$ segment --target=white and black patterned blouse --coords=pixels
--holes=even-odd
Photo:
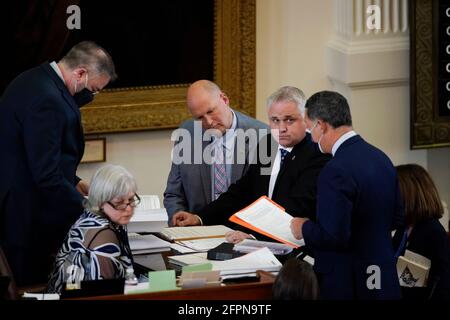
[[[132,267],[132,256],[125,227],[117,225],[104,217],[86,210],[71,228],[64,242],[57,255],[47,288],[48,292],[60,293],[65,282],[78,282],[82,280],[96,280],[101,279],[124,278],[126,273],[126,269]]]

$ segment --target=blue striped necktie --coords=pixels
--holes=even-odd
[[[214,167],[214,199],[216,199],[223,193],[228,189],[228,185],[225,161],[224,160],[224,151],[222,143],[218,143],[215,148]]]

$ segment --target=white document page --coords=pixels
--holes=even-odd
[[[429,269],[431,265],[431,260],[421,255],[416,253],[406,249],[404,257],[409,260],[413,262],[422,266],[426,269]]]
[[[246,253],[254,251],[261,248],[266,247],[274,254],[281,255],[285,255],[290,253],[293,249],[292,247],[282,243],[276,242],[261,241],[250,239],[245,239],[234,246],[234,250],[237,251]]]
[[[192,249],[178,244],[174,242],[175,243],[170,243],[170,248],[176,251],[177,251],[182,254],[189,253],[195,253],[196,251]]]
[[[189,254],[174,256],[169,256],[168,259],[170,262],[176,265],[183,266],[189,265],[200,264],[211,262],[207,259],[207,255],[206,251],[201,253],[197,253]]]
[[[141,201],[137,207],[136,206],[135,211],[142,211],[154,209],[159,209],[161,208],[159,199],[157,195],[144,195],[140,196]]]
[[[221,237],[219,238],[213,238],[197,239],[193,240],[177,241],[178,244],[182,245],[199,252],[203,251],[207,251],[218,246],[224,242],[226,242],[226,241],[225,237]]]
[[[170,243],[159,238],[153,235],[140,235],[136,233],[129,233],[128,235],[130,247],[132,251],[138,250],[149,249],[167,249],[166,251],[171,248],[170,247]]]
[[[50,294],[48,293],[30,293],[24,292],[23,294],[23,298],[30,298],[38,300],[60,300],[60,295],[55,293]]]
[[[254,274],[257,270],[262,270],[272,272],[279,271],[282,265],[278,259],[274,256],[268,248],[262,248],[253,252],[240,257],[224,261],[218,261],[208,260],[206,252],[167,257],[172,264],[180,266],[192,265],[196,264],[211,263],[213,266],[213,270],[218,270],[222,276],[236,275],[236,277],[247,276],[250,274]]]
[[[205,238],[224,237],[226,233],[233,230],[223,225],[217,225],[213,226],[203,226],[181,227],[174,227],[164,228],[161,233],[162,235],[171,240],[175,240],[181,241],[197,239]]]
[[[273,271],[277,271],[281,268],[282,264],[280,262],[272,253],[267,247],[264,247],[240,257],[228,260],[222,261],[210,261],[213,265],[213,270],[220,270],[222,275],[253,272],[257,270]]]
[[[304,240],[296,240],[292,234],[290,227],[290,223],[293,218],[290,214],[287,213],[265,198],[260,198],[260,199],[245,209],[235,214],[237,217],[261,230],[273,235],[278,238],[295,245],[296,246],[304,246]]]

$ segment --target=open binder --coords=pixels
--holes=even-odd
[[[245,227],[259,233],[295,248],[297,248],[304,245],[304,240],[295,239],[291,232],[290,223],[293,218],[291,215],[286,212],[284,208],[266,196],[263,196],[245,208],[232,215],[229,219],[230,221]]]

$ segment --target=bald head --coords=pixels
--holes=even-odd
[[[215,83],[208,80],[200,80],[195,82],[188,88],[187,97],[187,102],[188,108],[194,119],[202,121],[202,125],[204,129],[217,129],[223,134],[225,130],[231,128],[233,115],[228,105],[230,103],[228,98]]]

